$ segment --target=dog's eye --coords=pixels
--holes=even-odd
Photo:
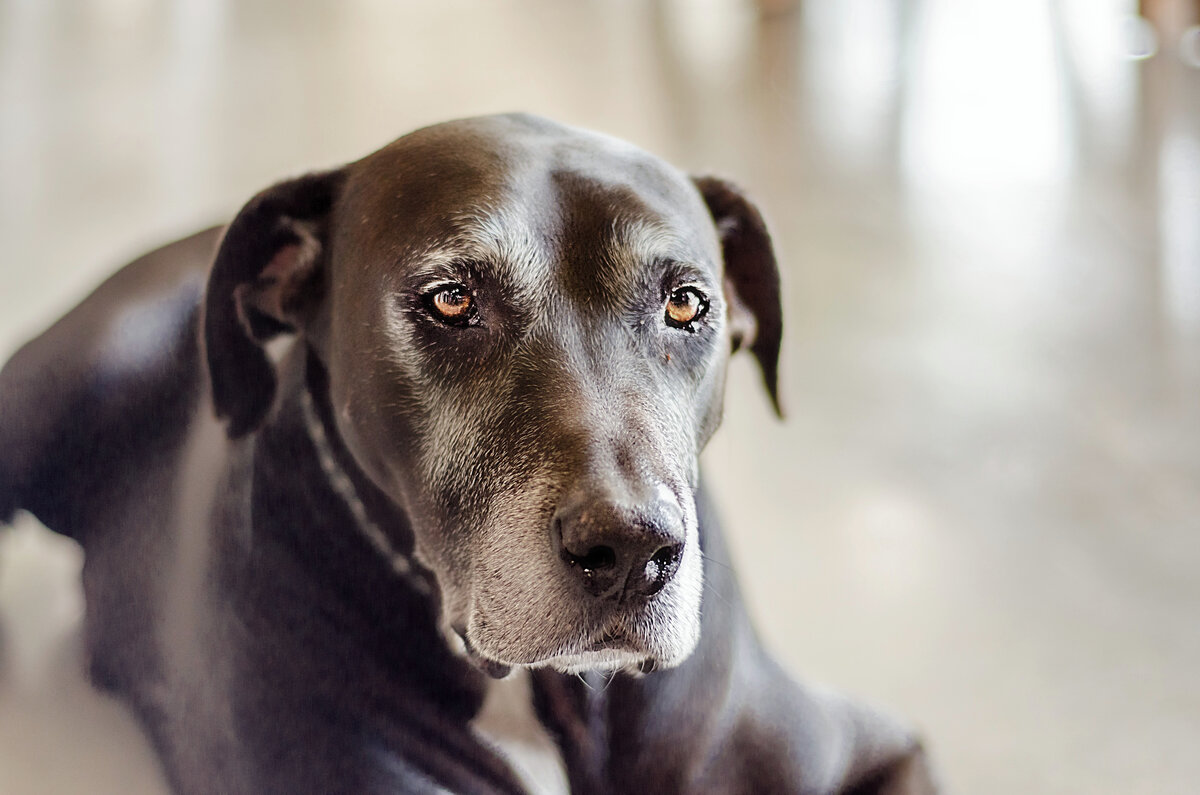
[[[691,324],[703,317],[707,310],[709,305],[707,298],[695,287],[688,286],[677,289],[671,293],[665,311],[665,320],[669,326],[691,330]]]
[[[425,303],[428,310],[436,319],[451,325],[468,325],[476,315],[475,299],[466,286],[459,284],[444,284],[434,288],[425,295]]]

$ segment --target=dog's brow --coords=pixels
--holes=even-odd
[[[631,294],[646,287],[648,279],[656,283],[665,276],[673,281],[686,281],[700,283],[711,289],[711,281],[702,251],[669,225],[655,219],[619,217],[612,221],[610,239],[607,243],[614,269],[606,269],[610,289],[617,294]]]
[[[616,217],[612,223],[612,245],[615,251],[621,255],[630,257],[640,263],[671,261],[688,261],[695,258],[694,247],[688,245],[683,238],[665,224],[653,221]]]
[[[421,251],[411,252],[408,273],[409,285],[422,287],[436,281],[479,280],[499,287],[495,295],[502,295],[507,303],[516,308],[528,309],[546,304],[551,281],[549,276],[553,254],[547,248],[544,235],[535,230],[519,213],[478,207],[461,210],[448,219],[448,231],[442,239],[430,241]]]
[[[485,209],[469,209],[456,214],[447,225],[451,230],[442,240],[432,241],[413,257],[415,269],[410,273],[417,279],[440,278],[454,275],[457,266],[463,262],[482,263],[500,270],[500,276],[535,271],[544,266],[545,253],[539,247],[532,229],[518,217]]]
[[[537,237],[534,231],[519,214],[499,211],[487,208],[473,208],[459,214],[455,219],[455,244],[473,250],[491,260],[518,268],[527,268],[543,258],[543,253],[537,244]]]

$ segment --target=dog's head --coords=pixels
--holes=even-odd
[[[455,121],[420,130],[345,168],[280,184],[252,200],[229,227],[214,265],[206,299],[205,336],[214,400],[233,437],[252,431],[270,413],[276,380],[260,344],[278,332],[299,332],[327,370],[336,430],[362,470],[405,512],[414,530],[416,554],[439,583],[444,619],[482,659],[505,665],[551,665],[564,671],[682,662],[698,642],[702,573],[694,498],[699,453],[719,423],[726,361],[742,345],[754,352],[774,401],[781,315],[776,265],[761,216],[733,187],[717,179],[694,179],[628,144],[524,115]]]

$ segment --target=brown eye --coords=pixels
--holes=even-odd
[[[464,325],[469,323],[476,314],[474,297],[464,285],[455,284],[441,286],[428,293],[426,297],[427,308],[435,318],[452,325]]]
[[[665,318],[668,325],[679,328],[684,328],[691,330],[690,325],[701,318],[708,309],[708,301],[700,291],[693,287],[683,287],[674,291],[670,296],[666,307]]]

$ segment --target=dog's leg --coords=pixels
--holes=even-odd
[[[918,744],[906,751],[876,774],[854,788],[848,795],[936,795],[940,790],[922,746]]]
[[[87,511],[95,493],[120,480],[145,443],[154,438],[180,384],[195,392],[196,377],[185,372],[195,354],[195,318],[205,274],[220,231],[209,230],[152,252],[122,269],[49,329],[19,350],[0,372],[0,521],[9,522],[18,509],[29,510],[51,529],[83,541]]]
[[[0,453],[0,524],[6,524],[11,523],[17,508],[17,501],[15,476],[9,472],[5,466],[7,457]],[[0,415],[0,424],[4,421]],[[0,434],[4,433],[0,429]]]

